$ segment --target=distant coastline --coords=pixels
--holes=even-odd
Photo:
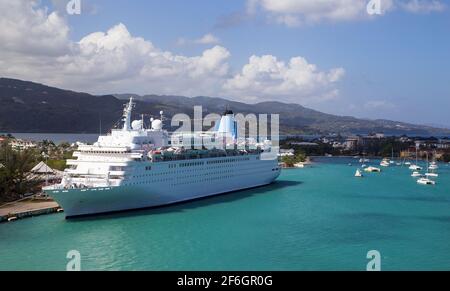
[[[74,143],[79,141],[80,142],[91,143],[96,142],[100,134],[100,133],[56,133],[26,132],[4,132],[0,131],[0,135],[5,135],[10,134],[17,138],[26,140],[37,141],[49,140],[54,142],[58,144],[62,142]],[[284,140],[288,138],[302,138],[306,140],[318,138],[325,135],[310,135],[307,134],[303,135],[280,135],[280,140]],[[446,136],[408,135],[405,136],[412,137],[419,137],[428,138],[432,137],[441,138],[450,138],[450,135]],[[107,134],[102,132],[101,134]]]
[[[63,142],[73,143],[77,142],[92,143],[98,140],[99,133],[40,133],[6,133],[0,132],[0,135],[5,134],[3,135],[10,134],[16,138],[21,139],[34,141],[39,142],[45,140],[53,141],[54,143],[59,144]]]

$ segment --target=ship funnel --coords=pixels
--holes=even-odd
[[[216,132],[220,135],[233,138],[235,141],[237,138],[237,123],[235,119],[233,111],[227,109],[222,116],[220,121],[216,124]]]

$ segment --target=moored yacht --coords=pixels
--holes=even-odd
[[[416,171],[414,171],[411,175],[411,177],[422,177],[422,174],[420,172]]]
[[[380,168],[376,168],[376,167],[371,166],[364,169],[366,172],[372,172],[377,173],[381,172],[381,169]]]
[[[387,159],[383,159],[380,164],[380,166],[385,167],[389,167],[390,165],[390,161]]]
[[[417,183],[423,185],[435,185],[436,183],[436,182],[430,179],[426,178],[421,178],[417,180]]]

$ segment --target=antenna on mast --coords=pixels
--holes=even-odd
[[[103,134],[102,133],[102,125],[101,114],[99,114],[99,135]]]

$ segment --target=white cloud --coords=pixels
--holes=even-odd
[[[212,34],[205,34],[204,36],[199,39],[198,38],[195,42],[199,44],[215,44],[220,43],[220,39],[215,36]]]
[[[322,0],[318,1],[302,0],[251,0],[253,4],[258,6],[270,14],[270,17],[281,23],[291,26],[297,26],[304,23],[315,23],[323,20],[330,21],[339,21],[352,20],[358,18],[362,18],[367,16],[366,8],[367,2],[363,0]],[[386,0],[386,3],[390,3],[390,0]]]
[[[274,96],[285,101],[306,103],[310,102],[327,100],[335,98],[339,92],[333,85],[344,76],[345,72],[343,68],[336,68],[326,72],[317,70],[316,65],[308,63],[304,58],[300,57],[292,58],[287,64],[271,55],[263,56],[252,56],[247,64],[243,67],[242,72],[236,75],[225,83],[224,88],[228,92],[233,96],[248,97],[250,100],[257,96],[259,100],[273,100]]]
[[[76,84],[87,83],[95,87],[99,85],[106,89],[103,82],[110,82],[106,90],[133,91],[144,93],[179,94],[196,95],[197,91],[206,94],[213,94],[229,71],[227,60],[231,54],[224,47],[218,46],[205,50],[200,56],[188,57],[161,50],[157,48],[150,42],[138,37],[133,37],[122,23],[110,29],[107,33],[97,32],[83,38],[78,44],[79,53],[59,58],[65,63],[64,70],[66,76],[72,76],[71,81],[78,80]]]
[[[267,13],[270,19],[274,20],[279,23],[289,26],[298,26],[304,24],[312,24],[324,21],[348,21],[360,19],[367,19],[375,17],[367,14],[367,5],[370,0],[319,0],[315,1],[307,0],[248,0],[247,5],[249,14],[254,14],[258,8]],[[442,1],[438,0],[380,0],[381,15],[385,14],[398,8],[412,13],[429,12],[439,12],[444,10],[446,6]]]
[[[84,90],[96,93],[110,93],[116,91],[134,91],[142,93],[181,94],[189,95],[217,93],[229,71],[227,60],[231,54],[225,48],[218,46],[208,49],[198,56],[188,57],[161,50],[145,39],[131,35],[124,24],[118,24],[106,32],[97,32],[89,34],[78,42],[69,39],[69,27],[65,20],[55,12],[49,13],[46,8],[39,7],[39,1],[19,0],[13,1],[0,0],[0,11],[8,11],[0,19],[0,75],[36,81],[75,90]],[[203,41],[212,41],[207,36]]]
[[[69,26],[61,16],[37,5],[37,1],[21,0],[0,0],[0,10],[8,11],[0,20],[0,76],[30,80],[69,89],[100,94],[119,92],[127,92],[165,94],[175,94],[191,96],[202,95],[227,96],[231,95],[234,99],[251,101],[274,100],[297,102],[327,100],[336,97],[339,93],[335,86],[345,73],[342,67],[323,72],[301,57],[294,57],[287,63],[278,60],[273,56],[252,56],[241,72],[233,73],[228,62],[231,56],[230,52],[224,47],[217,45],[205,50],[197,56],[186,56],[159,49],[150,41],[132,35],[124,24],[116,25],[105,32],[94,32],[77,41],[69,39]],[[219,40],[212,35],[206,35],[197,41],[213,44]]]
[[[200,38],[192,40],[191,39],[183,38],[179,38],[177,41],[177,45],[182,46],[191,44],[210,45],[214,44],[218,44],[220,43],[220,39],[212,34],[211,33],[207,33],[209,34],[206,34]]]
[[[0,10],[3,12],[0,18],[0,48],[4,51],[39,54],[45,56],[49,55],[53,56],[65,53],[70,49],[70,44],[68,40],[69,29],[64,19],[55,12],[48,14],[46,10],[42,9],[36,9],[39,2],[35,0],[23,1],[18,1],[0,0]]]
[[[401,2],[398,4],[405,10],[409,12],[416,13],[421,13],[440,12],[445,10],[446,9],[446,5],[441,1],[435,0],[409,0],[411,1]]]

